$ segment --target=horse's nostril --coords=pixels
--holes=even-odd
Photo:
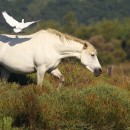
[[[102,69],[100,67],[99,71],[100,75],[102,73]]]

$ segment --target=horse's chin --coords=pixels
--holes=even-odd
[[[86,66],[86,68],[92,72],[95,72],[90,68],[92,67]]]

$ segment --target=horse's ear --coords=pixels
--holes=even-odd
[[[87,49],[88,46],[87,43],[85,43],[83,49]]]

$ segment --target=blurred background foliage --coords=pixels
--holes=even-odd
[[[95,0],[57,0],[4,0],[0,0],[0,10],[1,12],[5,10],[13,17],[20,21],[23,17],[27,21],[37,20],[40,19],[41,21],[37,24],[33,25],[24,31],[28,34],[36,32],[41,29],[52,28],[56,29],[65,33],[70,33],[68,34],[73,35],[82,39],[90,41],[93,45],[97,48],[99,57],[102,64],[113,64],[130,60],[130,13],[129,15],[130,10],[129,6],[130,2],[129,0]],[[0,22],[0,33],[13,33],[11,29],[0,14],[1,19]]]

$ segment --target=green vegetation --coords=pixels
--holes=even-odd
[[[11,0],[3,1],[5,0],[0,0],[0,10],[6,10],[15,16],[16,16],[20,19],[19,20],[24,17],[27,20],[35,19],[52,20],[52,19],[57,21],[64,22],[63,19],[63,18],[67,13],[71,11],[75,12],[76,16],[76,20],[77,18],[80,24],[96,23],[94,22],[97,21],[105,19],[110,19],[117,18],[121,20],[122,18],[129,17],[130,7],[129,9],[130,1],[128,0],[103,0],[61,0],[27,0],[29,1],[23,0]]]
[[[129,71],[128,69],[125,71],[127,64],[123,65],[120,65],[120,68],[116,67],[114,73],[113,77],[108,77],[105,73],[105,67],[103,75],[97,78],[95,77],[80,64],[74,60],[70,62],[67,60],[61,64],[60,69],[65,75],[66,80],[64,84],[64,87],[57,90],[58,80],[52,76],[47,74],[43,83],[43,88],[41,89],[34,84],[29,85],[21,87],[21,86],[15,83],[11,83],[1,82],[0,93],[0,129],[4,129],[8,128],[14,130],[19,128],[27,130],[29,129],[34,130],[32,129],[58,130],[56,129],[67,130],[72,130],[70,129],[79,130],[86,130],[84,129],[93,130],[128,130],[130,126],[130,82],[128,79],[129,73],[125,73]],[[34,81],[35,81],[37,76],[33,75],[26,76]],[[125,69],[121,67],[125,66]]]

